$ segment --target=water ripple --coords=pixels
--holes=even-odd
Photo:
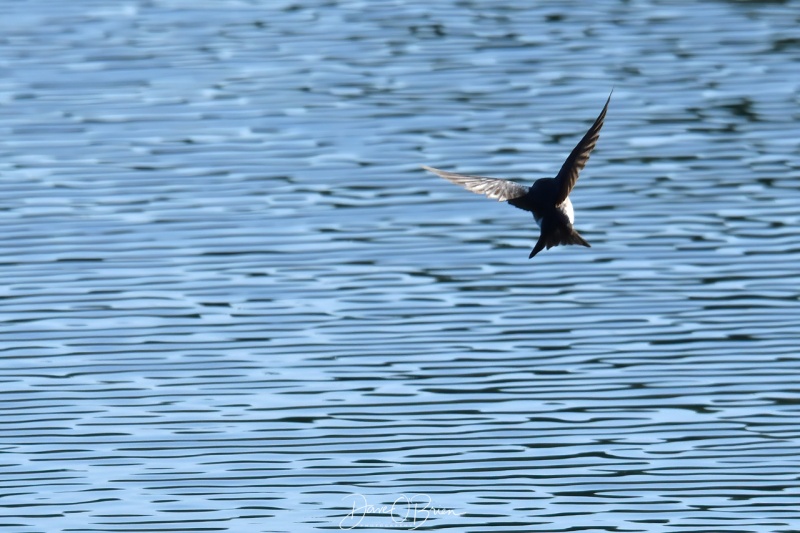
[[[798,344],[800,239],[796,236],[800,159],[797,120],[797,2],[706,2],[688,11],[659,0],[472,4],[344,1],[330,2],[72,2],[38,0],[5,10],[0,88],[3,192],[2,388],[2,528],[12,531],[267,531],[370,530],[727,532],[790,533],[800,525]],[[532,220],[423,173],[420,164],[529,181],[553,173],[614,86],[615,92],[601,140],[573,195],[579,227],[592,249],[559,248],[525,259],[537,236]]]

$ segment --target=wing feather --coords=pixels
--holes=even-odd
[[[476,194],[483,194],[489,198],[501,201],[508,201],[526,195],[530,188],[509,180],[471,175],[465,175],[441,170],[427,166],[421,167],[455,184],[459,185]]]
[[[556,199],[556,205],[560,204],[567,198],[578,179],[580,171],[584,168],[599,138],[600,131],[603,125],[611,96],[610,94],[604,107],[599,115],[593,124],[565,161],[555,179],[557,186],[558,195]]]

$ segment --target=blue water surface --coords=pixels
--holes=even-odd
[[[0,528],[14,533],[185,531],[266,532],[369,531],[784,533],[800,531],[800,283],[800,38],[800,1],[577,1],[247,0],[2,1],[0,23],[0,221],[2,225],[0,362]],[[530,215],[464,191],[420,169],[421,164],[530,182],[554,174],[615,88],[600,141],[572,195],[577,228],[593,247],[559,247],[526,259],[539,233]]]

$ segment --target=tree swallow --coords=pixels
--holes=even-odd
[[[554,246],[579,244],[587,247],[591,245],[573,228],[574,218],[574,211],[569,195],[597,142],[611,97],[610,94],[607,101],[595,122],[567,158],[555,178],[542,178],[535,181],[531,187],[526,187],[510,180],[453,173],[426,166],[422,168],[478,194],[483,194],[490,198],[506,202],[517,208],[532,212],[535,221],[540,228],[540,236],[529,256],[529,260],[545,248],[549,249]]]

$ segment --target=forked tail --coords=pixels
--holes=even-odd
[[[547,219],[542,221],[542,225],[540,237],[530,254],[529,259],[533,257],[546,247],[548,249],[558,245],[581,245],[587,247],[592,247],[576,230],[570,226],[555,226],[547,223]]]

